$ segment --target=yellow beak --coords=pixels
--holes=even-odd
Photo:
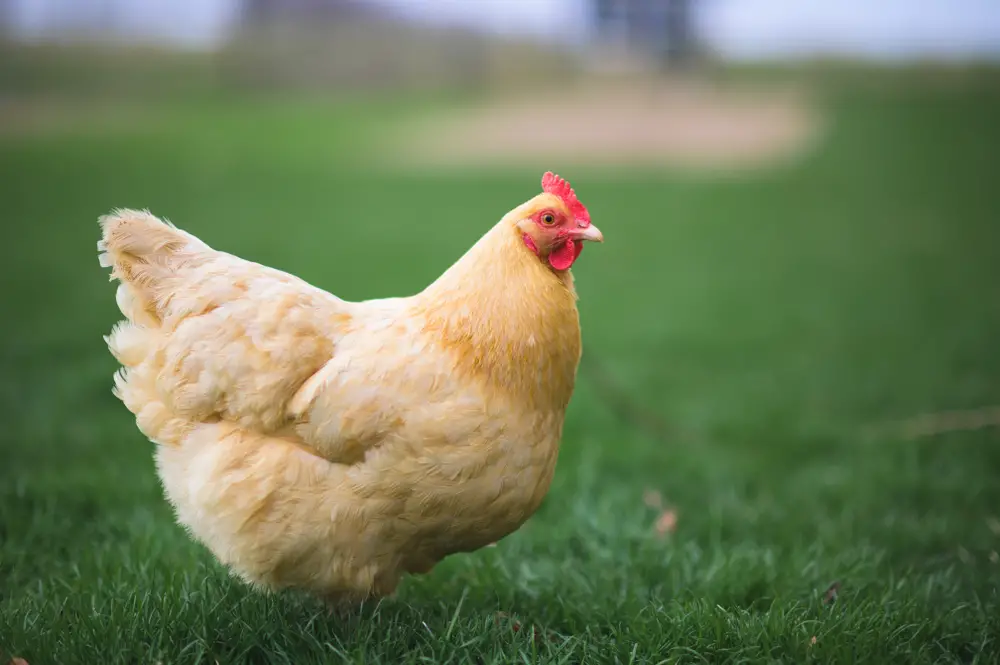
[[[597,227],[592,224],[580,230],[579,229],[576,235],[576,239],[597,242],[603,242],[603,235]]]

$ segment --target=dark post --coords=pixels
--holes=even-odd
[[[694,42],[691,0],[663,0],[666,4],[666,45],[665,54],[668,65],[685,65],[694,54]]]

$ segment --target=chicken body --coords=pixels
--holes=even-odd
[[[582,343],[571,272],[553,270],[526,249],[515,223],[540,205],[556,205],[545,193],[508,214],[440,278],[415,297],[346,302],[291,275],[214,250],[196,238],[144,212],[121,210],[102,218],[101,260],[120,281],[116,299],[127,320],[119,323],[106,341],[123,367],[115,377],[115,393],[136,416],[138,428],[157,445],[155,465],[179,521],[221,561],[248,582],[272,589],[294,587],[344,602],[392,593],[404,573],[424,573],[449,554],[475,550],[516,530],[538,508],[552,480],[566,408],[572,394]]]

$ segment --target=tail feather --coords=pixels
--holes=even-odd
[[[116,297],[120,309],[128,319],[140,325],[154,327],[159,325],[163,296],[170,285],[166,283],[182,267],[199,261],[210,248],[197,238],[156,217],[147,211],[119,209],[98,219],[102,230],[102,238],[98,245],[100,266],[112,268],[111,278],[121,281]]]
[[[98,243],[100,266],[112,268],[111,278],[120,280],[115,299],[126,320],[117,323],[105,340],[112,354],[122,366],[115,374],[113,392],[136,417],[137,426],[150,440],[163,445],[179,445],[193,424],[171,414],[157,390],[156,381],[158,370],[155,358],[164,333],[161,329],[163,308],[168,299],[173,280],[181,268],[203,260],[210,248],[198,239],[145,211],[119,209],[99,219],[103,237]]]

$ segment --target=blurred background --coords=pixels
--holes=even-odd
[[[770,0],[232,0],[1,0],[0,5],[2,116],[7,135],[33,131],[56,131],[154,123],[186,101],[266,98],[294,106],[305,99],[356,100],[395,95],[382,109],[407,107],[393,123],[383,123],[351,159],[419,171],[427,167],[516,166],[535,168],[551,161],[601,167],[656,166],[725,169],[768,164],[796,156],[818,139],[828,115],[813,108],[818,71],[826,82],[862,68],[919,69],[927,74],[943,67],[964,70],[995,61],[1000,53],[1000,9],[990,0],[885,1],[874,8],[861,0],[831,3]],[[433,113],[422,113],[421,102],[433,102]]]
[[[830,3],[771,0],[259,0],[1,0],[0,11],[2,108],[8,135],[60,115],[59,124],[91,125],[110,122],[105,106],[112,97],[118,114],[179,100],[241,94],[337,98],[386,93],[427,100],[428,95],[492,95],[491,103],[429,118],[416,113],[393,125],[377,157],[395,166],[525,164],[525,157],[568,159],[591,165],[663,164],[732,166],[790,155],[814,138],[823,120],[809,110],[802,83],[825,66],[956,67],[995,61],[1000,55],[1000,9],[990,0],[887,1],[873,8],[861,0]],[[808,64],[811,72],[792,85],[770,85],[766,93],[716,85],[735,70],[800,71]]]
[[[0,627],[47,662],[78,662],[83,636],[67,629],[65,643],[44,638],[68,621],[90,621],[98,644],[118,633],[90,608],[115,606],[122,588],[140,585],[143,558],[166,576],[211,560],[175,526],[158,487],[147,442],[110,392],[115,364],[100,339],[118,318],[112,287],[96,260],[97,217],[114,207],[149,208],[221,249],[288,271],[350,300],[413,294],[439,275],[504,213],[537,193],[541,174],[551,168],[571,181],[606,238],[575,265],[586,350],[552,492],[536,518],[497,549],[447,562],[427,581],[413,581],[404,599],[459,598],[467,576],[514,555],[536,567],[473,587],[469,602],[519,602],[567,631],[687,593],[708,599],[711,612],[777,598],[796,616],[795,601],[846,576],[843,593],[877,605],[881,633],[850,632],[864,611],[829,629],[877,660],[922,639],[966,662],[995,601],[1000,572],[1000,296],[1000,2],[991,0],[0,0],[0,423]],[[652,628],[623,641],[654,653]],[[951,609],[918,637],[903,629]],[[925,576],[911,587],[894,582],[915,571]],[[71,586],[82,600],[59,605]]]

